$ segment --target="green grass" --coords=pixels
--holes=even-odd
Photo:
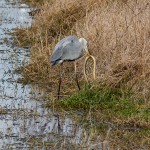
[[[93,88],[87,87],[65,99],[57,100],[53,103],[57,109],[66,111],[71,113],[71,115],[76,115],[74,118],[88,131],[90,132],[89,134],[95,138],[95,142],[99,134],[103,138],[109,138],[110,142],[114,147],[118,147],[118,144],[121,149],[127,149],[131,148],[136,149],[139,145],[142,149],[144,147],[149,148],[150,136],[150,110],[148,105],[142,100],[135,100],[133,97],[134,93],[129,90],[114,88],[105,88],[95,87]],[[79,114],[75,112],[83,112],[83,114],[78,115]],[[51,105],[51,99],[48,104]],[[108,134],[109,129],[111,129],[110,133]]]
[[[118,120],[121,122],[127,123],[128,122],[134,122],[134,124],[139,124],[139,126],[143,126],[147,125],[148,126],[150,119],[150,111],[148,107],[144,102],[136,100],[135,101],[132,97],[133,94],[128,90],[124,90],[112,88],[85,88],[82,90],[72,95],[65,99],[57,101],[55,101],[55,107],[61,108],[67,111],[82,111],[89,112],[93,115],[92,116],[98,119],[99,118],[103,118],[112,122],[116,122],[116,120]]]

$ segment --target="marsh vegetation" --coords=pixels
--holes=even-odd
[[[31,28],[23,29],[17,29],[15,34],[17,37],[17,41],[20,46],[31,46],[31,56],[28,64],[24,64],[20,70],[23,78],[18,81],[24,84],[40,84],[45,85],[41,88],[46,94],[46,106],[58,111],[61,114],[69,113],[76,123],[80,122],[87,130],[92,128],[90,135],[95,143],[99,143],[99,136],[102,136],[101,140],[102,144],[105,140],[109,143],[109,147],[113,149],[117,148],[124,149],[150,149],[150,69],[149,65],[150,61],[150,5],[149,0],[105,0],[107,1],[99,0],[57,0],[37,1],[32,0],[32,4],[35,4],[40,10],[34,17]],[[49,59],[55,45],[59,40],[68,35],[76,35],[79,37],[83,37],[88,40],[89,45],[89,49],[96,59],[97,68],[96,69],[96,80],[92,81],[92,64],[90,61],[87,69],[90,85],[86,85],[83,74],[83,58],[78,63],[78,72],[80,80],[79,82],[82,86],[82,90],[78,91],[75,85],[74,78],[73,64],[69,62],[64,65],[63,76],[64,80],[62,93],[63,97],[61,100],[57,101],[57,91],[59,66],[51,67]]]

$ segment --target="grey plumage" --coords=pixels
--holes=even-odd
[[[51,58],[51,62],[52,66],[63,62],[64,61],[76,60],[77,59],[83,56],[84,52],[84,48],[85,50],[87,46],[86,47],[87,42],[84,38],[80,38],[83,40],[78,39],[76,36],[68,36],[64,38],[57,43],[52,54]]]
[[[80,88],[77,76],[76,61],[78,59],[84,55],[84,52],[86,52],[86,59],[84,65],[84,74],[86,78],[85,67],[85,65],[88,59],[91,58],[92,58],[94,62],[94,67],[95,65],[95,60],[93,56],[91,55],[90,54],[87,48],[87,41],[83,38],[78,39],[76,36],[68,36],[64,38],[57,43],[53,51],[51,58],[51,62],[52,66],[63,63],[65,61],[74,61],[75,73],[75,77],[78,88],[80,91]],[[59,79],[58,96],[58,100],[60,96],[60,90],[62,78],[62,70],[60,70],[59,73]],[[62,65],[59,66],[62,67]]]

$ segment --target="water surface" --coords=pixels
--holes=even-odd
[[[20,149],[48,149],[51,147],[57,147],[61,149],[61,144],[62,146],[66,142],[78,144],[81,140],[81,136],[82,130],[80,125],[75,125],[69,117],[60,118],[58,114],[48,109],[42,107],[44,102],[42,95],[43,93],[34,87],[30,85],[25,86],[16,82],[20,75],[16,74],[14,71],[24,63],[29,61],[30,53],[30,48],[25,48],[17,47],[14,43],[14,38],[11,33],[15,31],[16,28],[26,28],[31,26],[32,20],[28,13],[31,9],[29,6],[18,0],[1,0],[0,3],[0,113],[0,150],[15,149],[15,150]]]

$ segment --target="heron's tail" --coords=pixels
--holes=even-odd
[[[51,66],[52,66],[56,65],[56,62],[51,62]]]
[[[51,61],[51,66],[58,65],[56,64],[60,64],[64,61],[60,59],[53,61]]]

